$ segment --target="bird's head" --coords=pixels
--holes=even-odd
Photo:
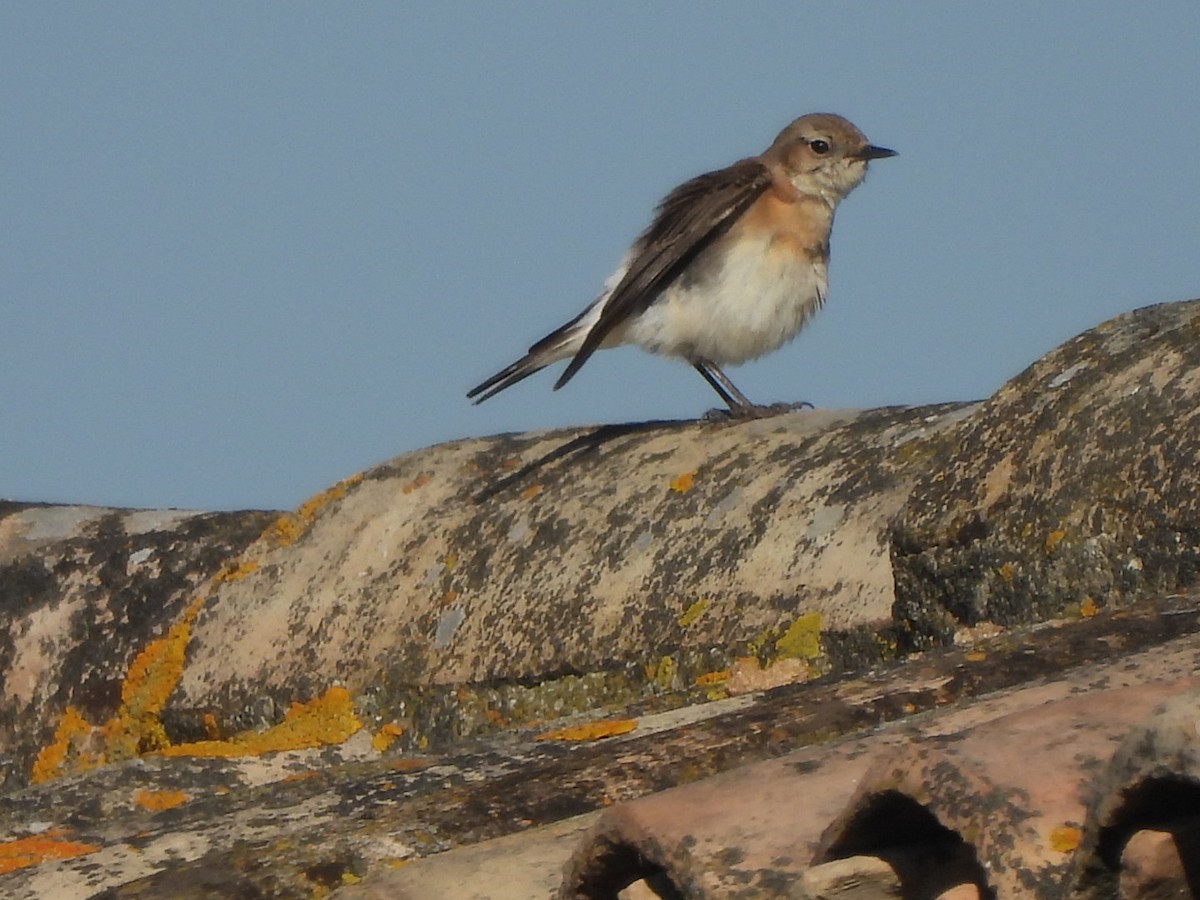
[[[780,171],[800,194],[819,195],[833,206],[863,181],[869,160],[895,156],[896,151],[872,145],[861,131],[849,121],[835,114],[815,113],[798,118],[786,127],[762,156],[763,161],[774,170]]]

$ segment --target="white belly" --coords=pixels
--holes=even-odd
[[[689,360],[704,359],[720,365],[742,363],[775,350],[796,336],[812,313],[822,306],[827,286],[827,268],[824,260],[815,261],[772,249],[769,240],[749,241],[742,239],[726,252],[722,264],[707,266],[706,278],[689,282],[684,278],[665,291],[639,316],[620,330],[619,339],[659,354],[682,357]]]

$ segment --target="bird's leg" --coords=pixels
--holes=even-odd
[[[812,403],[788,404],[781,403],[762,406],[752,403],[714,363],[702,358],[694,361],[693,366],[727,404],[729,411],[713,410],[705,415],[705,419],[715,419],[727,416],[736,419],[762,418],[806,407],[812,408]]]
[[[700,373],[728,406],[731,412],[736,414],[743,409],[751,409],[755,406],[732,382],[716,365],[704,359],[697,359],[693,364],[694,368]]]

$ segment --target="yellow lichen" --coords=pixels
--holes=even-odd
[[[22,868],[40,864],[48,860],[64,860],[92,853],[101,848],[96,845],[60,839],[65,829],[51,829],[41,834],[8,841],[0,842],[0,874],[6,874]]]
[[[707,609],[708,601],[702,599],[694,602],[681,614],[677,621],[681,627],[687,627],[699,619]]]
[[[1080,615],[1085,618],[1089,618],[1095,616],[1099,610],[1098,606],[1091,597],[1087,597],[1080,603]]]
[[[138,789],[133,796],[133,802],[137,805],[152,811],[159,811],[174,808],[183,804],[188,800],[188,796],[185,792],[177,790],[144,790]]]
[[[386,751],[404,732],[403,727],[393,722],[389,722],[384,724],[380,729],[372,738],[372,744],[373,748],[380,752]]]
[[[222,741],[209,740],[186,743],[164,747],[157,752],[165,756],[219,757],[223,758],[260,755],[265,753],[341,744],[364,726],[355,714],[349,693],[345,688],[336,686],[307,703],[293,703],[281,723],[262,732],[246,732]]]
[[[663,656],[658,662],[651,677],[654,684],[661,691],[670,691],[674,685],[676,670],[675,660],[669,656]]]
[[[763,655],[766,647],[774,640],[777,632],[771,629],[764,629],[749,639],[746,644],[746,650],[748,654],[755,657],[759,657]]]
[[[820,630],[823,616],[818,612],[812,612],[800,616],[794,620],[782,637],[775,641],[775,647],[781,659],[814,659],[821,655],[820,640]]]
[[[996,570],[1004,582],[1011,584],[1013,582],[1014,570],[1012,564],[1007,561]]]

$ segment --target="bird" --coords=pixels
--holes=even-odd
[[[720,369],[771,353],[793,339],[826,300],[830,233],[837,204],[864,180],[869,161],[897,155],[896,151],[873,145],[851,121],[832,113],[811,113],[790,122],[763,153],[690,179],[669,192],[658,206],[649,226],[637,237],[597,297],[580,314],[532,345],[524,356],[470,390],[467,395],[476,405],[556,362],[570,360],[552,387],[562,389],[597,350],[630,344],[690,363],[725,402],[732,417],[756,417],[778,409],[752,403]]]

